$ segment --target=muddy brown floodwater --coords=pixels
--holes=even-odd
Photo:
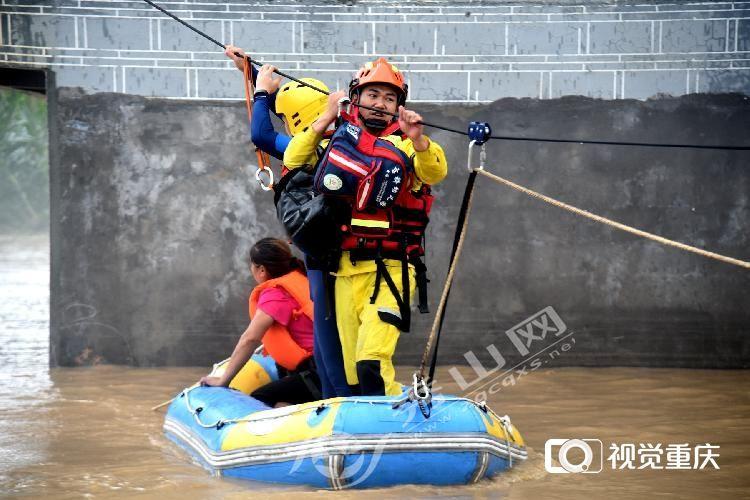
[[[505,387],[487,402],[498,414],[509,414],[528,443],[530,458],[507,473],[473,486],[453,487],[406,486],[380,490],[331,492],[248,483],[210,476],[162,434],[163,413],[149,411],[152,406],[168,398],[206,372],[206,368],[139,369],[108,366],[68,369],[48,369],[48,241],[40,237],[0,237],[0,497],[104,498],[246,498],[249,491],[272,497],[385,498],[418,497],[522,498],[750,498],[750,371],[611,368],[539,369],[523,377],[515,386]],[[613,470],[608,458],[611,444],[687,444],[692,447],[708,443],[719,446],[718,471],[711,464],[705,470]],[[604,443],[603,470],[600,474],[551,474],[545,471],[544,444],[550,438],[593,438]],[[446,372],[438,373],[446,393],[461,393]],[[414,367],[400,367],[400,380],[408,380]]]

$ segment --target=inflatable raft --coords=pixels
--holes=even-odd
[[[361,397],[337,398],[274,409],[270,408],[239,390],[213,387],[193,387],[183,391],[170,405],[163,425],[167,436],[190,453],[197,461],[214,474],[251,480],[335,489],[380,487],[404,484],[452,485],[473,483],[508,469],[528,457],[523,440],[507,416],[499,417],[486,406],[461,397],[433,395],[428,406],[408,397]],[[248,369],[246,375],[264,364],[258,355],[253,358],[258,365]]]

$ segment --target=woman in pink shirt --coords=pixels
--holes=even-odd
[[[320,399],[320,381],[316,372],[312,356],[313,346],[313,306],[309,296],[309,287],[305,274],[304,264],[292,254],[289,246],[285,241],[274,238],[265,238],[255,243],[250,252],[250,270],[257,284],[250,297],[251,322],[237,343],[226,369],[222,375],[217,377],[202,377],[201,384],[212,386],[228,386],[261,343],[278,364],[280,379],[255,390],[251,396],[270,406],[282,406],[288,404],[297,404]]]

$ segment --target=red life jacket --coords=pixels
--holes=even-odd
[[[303,314],[313,321],[313,304],[310,298],[309,286],[308,281],[304,275],[296,270],[283,276],[265,281],[254,288],[249,298],[249,311],[251,319],[255,314],[259,298],[262,291],[273,287],[278,287],[282,289],[295,299],[301,308],[293,312],[293,318]],[[295,370],[300,363],[310,357],[312,353],[299,345],[292,337],[287,328],[275,321],[272,326],[267,330],[262,339],[264,350],[281,366],[288,370]]]
[[[429,186],[425,184],[417,191],[412,190],[415,178],[413,160],[389,142],[380,138],[398,132],[398,123],[394,122],[377,136],[370,133],[360,124],[355,115],[342,114],[345,121],[340,124],[323,153],[316,169],[315,187],[322,194],[346,199],[351,207],[350,223],[343,225],[344,238],[340,247],[344,250],[378,250],[400,260],[404,256],[424,256],[423,239],[433,201]]]
[[[343,238],[340,249],[348,251],[351,261],[374,260],[378,268],[372,303],[377,296],[381,278],[385,280],[398,303],[401,317],[391,317],[386,313],[380,313],[381,319],[396,326],[403,331],[408,331],[410,323],[408,264],[415,265],[419,295],[419,308],[422,313],[428,312],[426,290],[426,268],[421,259],[424,254],[424,237],[433,200],[429,185],[424,184],[416,191],[412,190],[415,179],[413,160],[382,137],[398,132],[398,122],[393,123],[376,136],[361,126],[355,115],[342,114],[343,119],[324,151],[316,168],[315,188],[324,195],[346,199],[350,209],[349,223],[342,225]],[[399,294],[383,262],[384,258],[402,261],[402,286],[403,294]]]

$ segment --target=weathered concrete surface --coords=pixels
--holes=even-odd
[[[573,215],[479,176],[466,246],[451,298],[441,351],[446,362],[463,360],[460,354],[472,349],[481,360],[490,360],[485,348],[493,343],[511,365],[521,358],[503,332],[546,306],[552,306],[576,336],[575,348],[555,360],[556,365],[618,365],[706,367],[750,366],[749,328],[750,310],[750,274],[747,270],[663,246]],[[488,170],[578,207],[669,238],[746,260],[750,259],[750,189],[749,152],[592,146],[493,141],[488,144]],[[429,122],[444,123],[477,120],[492,122],[495,135],[698,144],[747,144],[750,127],[750,102],[747,97],[697,95],[640,102],[567,98],[551,101],[505,99],[477,109],[431,108],[424,114]],[[432,136],[447,147],[451,169],[447,183],[439,187],[439,209],[433,221],[433,262],[447,262],[449,245],[446,238],[457,215],[466,175],[465,140],[442,132]],[[436,283],[445,275],[442,269],[432,277]]]
[[[91,361],[99,356],[102,361],[143,365],[204,363],[226,355],[247,316],[245,300],[250,289],[245,261],[251,243],[265,235],[280,233],[267,195],[251,179],[245,110],[235,104],[187,104],[176,101],[156,101],[111,94],[83,97],[61,90],[58,101],[59,157],[51,162],[60,188],[59,199],[52,199],[52,225],[61,228],[53,245],[52,362],[65,365]]]
[[[243,104],[152,100],[115,94],[83,95],[64,88],[50,98],[57,133],[52,135],[52,364],[69,365],[97,361],[138,365],[209,364],[228,355],[247,321],[246,296],[252,286],[245,261],[248,248],[259,237],[282,234],[273,214],[271,197],[255,184]],[[442,363],[465,362],[462,354],[472,349],[483,362],[490,359],[485,347],[493,343],[510,363],[521,359],[503,332],[548,305],[552,306],[576,337],[575,347],[555,360],[556,365],[611,365],[725,367],[749,366],[750,274],[746,270],[665,247],[575,216],[479,177],[466,245],[451,297],[441,350]],[[748,152],[614,147],[491,141],[488,147],[489,170],[569,203],[664,236],[739,258],[749,260],[750,173]],[[468,120],[489,120],[496,134],[703,144],[744,144],[750,127],[750,106],[746,97],[730,95],[696,95],[648,101],[606,101],[575,97],[547,101],[506,99],[482,107],[448,106],[419,108],[427,121],[463,128]],[[429,232],[428,261],[432,281],[431,306],[436,308],[466,176],[466,138],[432,130],[431,137],[445,146],[450,162],[450,177],[435,189],[437,200]],[[431,317],[417,315],[412,333],[402,335],[397,361],[418,362]]]

